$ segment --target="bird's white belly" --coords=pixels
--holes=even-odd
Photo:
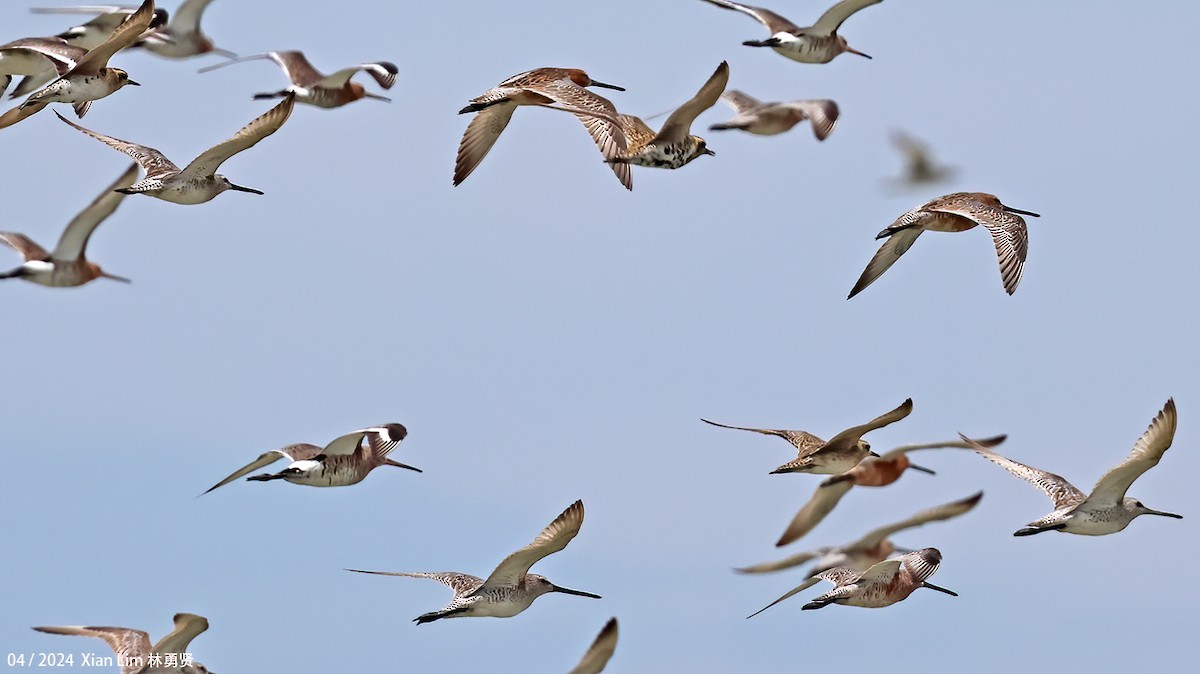
[[[151,195],[168,202],[185,205],[195,205],[212,200],[219,192],[213,187],[188,181],[179,181],[170,183],[159,190],[146,192]]]
[[[1127,527],[1132,518],[1122,517],[1120,513],[1112,511],[1082,511],[1076,510],[1066,521],[1066,526],[1062,531],[1079,535],[1101,536],[1118,532]]]
[[[821,41],[815,41],[807,37],[798,37],[790,33],[782,32],[777,34],[772,37],[781,41],[779,45],[772,47],[776,52],[792,60],[805,63],[828,63],[835,56],[836,52],[831,53]]]
[[[759,117],[758,120],[746,127],[746,131],[753,134],[766,136],[779,134],[787,131],[794,127],[797,122],[793,121],[785,114],[780,114],[768,113]]]
[[[97,76],[83,76],[61,81],[52,85],[54,93],[41,100],[73,103],[98,100],[114,93],[116,89],[102,77]]]
[[[531,605],[532,601],[520,601],[513,598],[508,598],[501,601],[488,601],[485,599],[474,604],[469,614],[479,617],[499,617],[503,618],[515,616],[523,611]]]

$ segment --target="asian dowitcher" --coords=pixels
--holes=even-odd
[[[299,50],[269,52],[237,58],[202,68],[198,72],[202,73],[249,60],[271,60],[281,67],[292,84],[288,88],[272,93],[255,94],[254,99],[267,99],[286,96],[289,92],[295,94],[297,101],[323,108],[335,108],[363,98],[390,101],[387,97],[368,92],[360,83],[350,81],[357,72],[366,72],[384,89],[390,89],[395,83],[398,69],[395,64],[385,61],[366,63],[342,69],[328,76],[316,70]]]
[[[69,28],[56,36],[68,44],[87,50],[93,49],[103,43],[129,15],[136,11],[137,7],[130,7],[111,5],[94,5],[83,7],[52,7],[32,8],[31,12],[41,14],[98,14],[93,19],[83,24]],[[166,25],[169,16],[165,9],[156,7],[154,17],[149,26],[150,31]]]
[[[803,430],[771,429],[731,426],[702,419],[706,423],[719,427],[777,436],[786,440],[797,449],[797,457],[773,470],[770,474],[795,473],[804,473],[834,475],[844,473],[872,454],[869,443],[861,438],[865,433],[882,428],[906,417],[911,413],[913,405],[911,398],[905,400],[900,406],[864,424],[852,427],[837,434],[827,441]]]
[[[691,134],[691,126],[699,114],[715,105],[728,83],[729,69],[727,62],[723,61],[694,97],[672,112],[657,133],[638,117],[624,114],[618,116],[622,130],[628,141],[628,147],[626,151],[606,160],[612,164],[633,164],[641,166],[673,169],[680,168],[700,156],[716,154],[707,147],[703,138]]]
[[[585,88],[590,86],[625,91],[622,87],[596,81],[580,69],[547,67],[524,72],[507,79],[478,97],[472,99],[458,114],[476,113],[462,136],[456,158],[453,185],[459,185],[471,174],[488,153],[508,124],[517,106],[530,105],[571,112],[579,118],[606,159],[626,150],[626,139],[618,122],[616,110],[611,102]],[[627,189],[632,189],[632,180],[628,167],[614,166],[613,171]]]
[[[510,555],[501,562],[486,580],[471,575],[454,572],[421,573],[366,571],[354,569],[345,570],[362,573],[432,579],[447,585],[454,591],[454,597],[446,607],[440,610],[423,614],[414,619],[418,625],[446,618],[473,617],[512,617],[524,611],[541,595],[555,592],[600,599],[596,594],[559,587],[540,575],[528,573],[531,566],[546,556],[562,550],[578,533],[584,518],[584,508],[581,501],[576,501],[564,511],[528,545]]]
[[[139,163],[147,173],[143,179],[122,191],[128,194],[143,194],[174,203],[189,205],[207,202],[226,190],[245,192],[262,195],[262,191],[233,184],[224,176],[215,172],[218,167],[231,157],[253,146],[279,129],[289,117],[294,106],[294,96],[289,95],[284,101],[246,125],[231,138],[205,151],[181,170],[156,149],[128,142],[86,129],[58,115],[63,122],[129,156]]]
[[[106,273],[99,266],[85,259],[85,250],[90,237],[98,225],[114,212],[125,195],[115,190],[129,186],[137,179],[138,165],[133,164],[81,212],[72,219],[63,232],[53,252],[48,252],[26,236],[11,232],[0,232],[0,243],[6,244],[22,255],[25,260],[24,264],[8,272],[0,273],[0,279],[18,278],[49,287],[73,287],[82,285],[98,278],[107,278],[128,283],[126,278]]]
[[[892,131],[891,140],[893,144],[904,156],[906,164],[904,174],[897,182],[911,186],[942,182],[953,176],[958,171],[953,167],[938,164],[933,160],[931,152],[925,143],[906,133],[899,131]]]
[[[763,40],[749,40],[742,43],[747,46],[758,47],[769,47],[787,58],[804,63],[828,63],[840,54],[845,52],[859,55],[870,59],[868,55],[850,47],[845,39],[837,33],[842,23],[853,14],[883,0],[842,0],[829,9],[811,27],[800,27],[783,17],[769,10],[741,4],[727,0],[704,0],[721,8],[743,13],[762,23],[770,32],[770,38]]]
[[[803,606],[801,610],[814,610],[833,604],[871,608],[882,608],[904,600],[916,590],[923,587],[954,596],[959,596],[954,592],[926,581],[939,569],[942,556],[937,548],[924,548],[893,559],[878,562],[864,571],[843,567],[837,567],[821,572],[816,578],[834,583],[836,588],[815,598]],[[802,586],[789,592],[749,617],[753,616],[789,598],[807,587]]]
[[[83,118],[92,102],[108,96],[127,85],[138,85],[124,70],[107,66],[109,59],[119,51],[131,45],[145,33],[155,15],[154,0],[144,0],[141,6],[116,28],[114,32],[98,46],[90,50],[71,67],[61,72],[59,78],[32,94],[20,107],[40,109],[53,102],[63,102],[73,104],[77,116]]]
[[[9,98],[18,98],[39,89],[56,78],[60,72],[66,72],[87,54],[87,50],[70,45],[58,38],[25,38],[0,45],[0,95],[6,90],[14,75],[24,76]]]
[[[96,637],[104,640],[115,652],[122,674],[148,674],[152,672],[177,672],[181,674],[209,674],[209,670],[202,664],[192,661],[188,649],[190,642],[209,627],[207,619],[199,615],[180,613],[174,616],[175,629],[152,646],[147,632],[123,627],[88,626],[53,626],[33,627],[36,631],[52,634]]]
[[[581,660],[568,674],[598,674],[603,671],[608,662],[614,654],[618,638],[618,623],[615,617],[609,620],[605,625]]]
[[[361,429],[338,437],[323,448],[308,443],[294,444],[264,453],[254,461],[239,469],[204,492],[206,494],[253,471],[287,457],[291,462],[281,473],[266,473],[248,477],[247,481],[267,481],[282,479],[294,484],[318,487],[346,486],[359,483],[374,469],[380,466],[394,466],[418,472],[423,472],[418,468],[392,460],[388,456],[407,435],[407,429],[398,422]]]
[[[823,141],[833,130],[839,115],[839,109],[835,102],[827,99],[799,100],[787,102],[762,102],[740,91],[730,89],[721,95],[720,100],[731,106],[736,112],[735,117],[726,122],[710,125],[709,130],[739,129],[755,135],[774,135],[786,132],[805,119],[810,119],[813,132],[818,141]]]
[[[923,231],[960,232],[982,225],[992,237],[998,258],[1002,281],[1007,293],[1013,295],[1021,278],[1028,250],[1028,238],[1026,222],[1020,215],[1041,217],[1036,213],[1006,206],[993,194],[960,192],[939,197],[907,212],[877,235],[876,239],[887,239],[871,260],[848,296],[852,298],[874,282],[908,250]]]
[[[1105,473],[1094,486],[1090,494],[1085,494],[1058,475],[1037,469],[999,455],[982,445],[963,436],[976,452],[1045,492],[1054,503],[1054,511],[1015,532],[1014,536],[1025,536],[1050,531],[1096,536],[1111,534],[1125,529],[1134,518],[1147,514],[1182,519],[1181,515],[1150,509],[1137,499],[1125,495],[1127,490],[1137,478],[1156,465],[1172,443],[1177,424],[1176,408],[1173,399],[1168,399],[1162,410],[1158,413],[1125,460]]]
[[[797,588],[797,592],[816,583],[815,576],[821,572],[836,567],[846,567],[859,571],[864,571],[871,566],[897,553],[912,552],[898,547],[888,538],[899,531],[918,527],[930,522],[942,521],[957,517],[973,509],[983,497],[982,491],[967,498],[923,510],[904,520],[876,528],[854,542],[845,545],[825,547],[796,554],[780,560],[734,569],[741,573],[753,574],[773,572],[788,569],[815,560],[814,565],[807,571],[808,584]]]
[[[931,474],[932,470],[914,465],[907,459],[908,452],[925,449],[954,448],[969,449],[974,448],[965,441],[949,441],[945,442],[908,445],[896,448],[879,456],[867,457],[851,470],[824,480],[808,502],[796,514],[776,544],[783,546],[801,538],[814,528],[833,510],[844,495],[854,486],[880,487],[892,484],[909,468]],[[992,447],[1002,443],[1007,436],[1001,435],[979,441],[983,446]]]

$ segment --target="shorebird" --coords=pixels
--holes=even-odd
[[[175,629],[152,646],[147,632],[123,627],[44,626],[32,628],[37,631],[52,634],[96,637],[104,640],[115,652],[122,674],[148,674],[152,672],[178,672],[182,674],[209,674],[209,670],[202,664],[195,662],[186,663],[190,658],[187,649],[191,641],[209,628],[208,620],[202,616],[185,613],[179,613],[174,616]],[[176,666],[169,666],[173,660]]]
[[[224,176],[215,172],[218,167],[231,157],[253,146],[279,129],[291,114],[294,104],[294,97],[289,95],[284,101],[246,125],[231,138],[207,150],[181,170],[156,149],[128,142],[95,132],[75,124],[56,112],[63,122],[131,157],[146,171],[146,176],[140,181],[122,191],[127,194],[143,194],[174,203],[189,205],[207,202],[226,190],[231,190],[262,195],[262,191],[233,184]]]
[[[445,584],[454,591],[454,599],[442,610],[422,614],[413,620],[419,625],[445,618],[474,617],[512,617],[524,611],[541,595],[556,592],[599,599],[600,595],[559,587],[540,575],[527,573],[531,566],[546,556],[562,550],[578,533],[584,518],[583,502],[577,500],[565,510],[528,545],[511,554],[502,561],[486,580],[468,574],[453,572],[420,573],[367,571],[352,569],[345,570],[361,573],[431,579]]]
[[[871,431],[879,429],[905,418],[911,413],[913,404],[910,397],[896,408],[864,424],[852,427],[835,435],[827,442],[812,434],[801,430],[771,429],[731,426],[701,419],[705,423],[719,427],[777,436],[786,440],[797,449],[797,458],[772,470],[770,474],[795,473],[804,473],[834,475],[841,474],[853,468],[866,457],[874,454],[862,436]]]
[[[58,62],[60,77],[32,95],[21,105],[20,109],[33,108],[40,109],[53,102],[64,102],[73,104],[77,116],[81,118],[86,114],[92,102],[108,96],[127,85],[138,85],[124,70],[107,66],[109,59],[116,53],[137,41],[148,28],[155,15],[154,0],[144,0],[143,4],[133,13],[100,45],[90,50],[74,64]],[[49,50],[43,53],[53,59],[58,57],[58,50]]]
[[[835,588],[815,598],[803,606],[801,610],[816,610],[831,604],[876,608],[889,606],[905,599],[916,590],[923,587],[954,596],[959,596],[954,592],[926,581],[939,569],[942,556],[937,548],[925,548],[892,559],[879,562],[864,571],[841,567],[837,567],[821,572],[817,577],[835,584]],[[802,586],[787,593],[767,606],[748,617],[752,617],[796,594],[808,586]]]
[[[216,47],[211,39],[201,31],[200,23],[202,15],[212,0],[184,0],[168,21],[167,25],[149,35],[138,45],[161,57],[176,59],[185,58],[210,53],[228,58],[235,58],[237,54]]]
[[[1039,214],[1006,206],[993,194],[960,192],[939,197],[907,212],[877,235],[876,239],[887,239],[874,256],[849,294],[848,299],[853,297],[874,282],[908,250],[923,231],[961,232],[982,225],[992,237],[999,260],[1000,272],[1006,292],[1010,295],[1014,293],[1021,277],[1028,250],[1028,239],[1026,222],[1020,215],[1039,217]]]
[[[1125,529],[1134,518],[1147,514],[1182,519],[1181,515],[1150,509],[1136,499],[1125,494],[1137,478],[1156,465],[1172,443],[1177,423],[1176,407],[1173,399],[1168,399],[1162,410],[1158,413],[1125,460],[1105,473],[1094,486],[1090,494],[1085,494],[1058,475],[1040,470],[994,453],[989,448],[963,436],[976,452],[1045,492],[1054,503],[1054,511],[1014,532],[1014,536],[1026,536],[1053,530],[1082,535],[1097,536],[1115,533]]]
[[[394,85],[399,69],[392,62],[382,61],[362,64],[340,70],[328,76],[316,70],[299,50],[286,51],[276,51],[236,58],[220,63],[202,68],[197,72],[204,73],[236,63],[252,60],[271,60],[281,67],[292,84],[288,88],[272,93],[261,93],[254,95],[254,99],[269,99],[294,94],[297,101],[323,108],[335,108],[363,98],[367,98],[389,102],[389,98],[366,91],[362,85],[350,79],[360,71],[369,73],[379,85],[386,90]]]
[[[87,50],[70,45],[58,38],[25,38],[0,45],[0,95],[6,90],[14,74],[24,76],[9,98],[18,98],[39,89],[56,78],[61,67],[63,73],[86,55]]]
[[[935,474],[931,470],[913,465],[908,461],[907,452],[925,449],[952,448],[972,449],[972,445],[964,441],[945,442],[908,445],[896,448],[879,456],[867,457],[851,470],[824,480],[810,499],[794,517],[776,544],[781,547],[801,538],[821,522],[834,508],[843,496],[854,486],[880,487],[892,484],[909,468],[930,474]],[[992,447],[1002,443],[1007,436],[1001,435],[977,441],[983,446]]]
[[[131,7],[111,5],[95,5],[84,7],[54,7],[32,8],[31,12],[41,14],[62,14],[99,13],[96,17],[86,23],[67,29],[56,36],[68,44],[87,50],[93,49],[103,43],[128,16],[136,11],[138,7]],[[169,16],[165,9],[156,8],[154,17],[149,26],[150,31],[166,25]]]
[[[903,184],[911,186],[941,182],[956,174],[956,168],[937,164],[933,159],[927,145],[914,137],[900,131],[894,131],[891,135],[891,141],[904,156],[906,161],[905,174],[897,181]]]
[[[137,179],[138,167],[133,164],[68,224],[53,252],[48,252],[23,234],[8,232],[0,232],[0,243],[4,243],[22,255],[25,263],[11,271],[0,273],[0,279],[18,278],[49,287],[71,287],[80,286],[98,278],[107,278],[128,283],[128,279],[104,272],[99,266],[85,259],[85,250],[90,237],[98,225],[114,212],[125,195],[114,190],[131,185]]]
[[[291,462],[281,473],[266,473],[248,477],[247,481],[267,481],[282,479],[294,484],[318,487],[348,486],[361,482],[375,468],[386,465],[422,472],[419,468],[391,460],[388,456],[407,435],[407,429],[397,422],[357,430],[338,437],[323,448],[308,443],[294,444],[264,453],[254,461],[239,469],[204,492],[206,494],[253,471],[287,457]]]
[[[472,99],[458,114],[475,113],[460,142],[456,159],[453,185],[459,185],[471,174],[488,153],[509,122],[517,106],[530,105],[565,111],[577,115],[606,159],[626,150],[626,140],[618,121],[616,110],[611,102],[585,88],[590,86],[625,91],[622,87],[596,81],[580,69],[547,67],[524,72],[507,79],[478,97]],[[613,165],[613,170],[626,189],[632,189],[632,178],[627,167]]]
[[[839,109],[835,102],[827,99],[799,100],[784,103],[778,102],[762,102],[740,91],[730,89],[721,95],[720,100],[731,106],[736,112],[735,117],[726,122],[710,125],[709,130],[739,129],[757,135],[774,135],[786,132],[805,119],[810,119],[813,132],[818,141],[823,141],[833,130],[839,115]]]
[[[633,164],[641,166],[674,169],[681,167],[702,155],[716,155],[707,146],[703,138],[691,134],[691,126],[699,114],[715,105],[728,83],[729,69],[727,62],[723,61],[694,97],[670,114],[657,134],[641,119],[635,116],[622,114],[617,117],[628,142],[628,150],[604,161],[614,164]]]
[[[982,490],[972,496],[921,511],[904,520],[876,528],[854,542],[840,546],[825,547],[796,554],[780,560],[734,569],[740,573],[754,574],[772,572],[791,568],[815,560],[814,564],[807,573],[808,580],[795,590],[800,591],[816,583],[816,575],[834,567],[846,567],[859,571],[864,571],[874,564],[884,560],[897,553],[907,553],[913,550],[898,548],[888,537],[903,530],[919,527],[930,522],[941,521],[957,517],[973,509],[981,501],[983,494]]]
[[[769,47],[787,58],[804,63],[828,63],[844,51],[871,59],[868,55],[850,47],[845,39],[836,33],[842,23],[853,14],[864,8],[878,3],[883,0],[842,0],[829,9],[811,27],[800,27],[772,11],[725,0],[704,0],[719,7],[747,14],[764,25],[772,34],[767,40],[749,40],[742,43],[747,46],[758,47]]]
[[[579,663],[567,674],[598,674],[603,671],[608,662],[614,654],[618,638],[618,623],[615,617],[607,622]]]

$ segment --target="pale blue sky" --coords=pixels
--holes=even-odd
[[[104,652],[101,642],[32,633],[32,624],[117,624],[165,634],[175,611],[199,612],[212,622],[191,650],[216,672],[566,672],[611,615],[620,617],[621,639],[609,672],[652,672],[1180,670],[1200,652],[1180,631],[1200,593],[1177,569],[1197,553],[1196,433],[1200,404],[1195,337],[1195,118],[1193,35],[1200,9],[1188,3],[888,0],[849,19],[841,32],[873,61],[845,54],[826,66],[799,64],[740,43],[766,33],[750,19],[693,0],[358,2],[347,15],[306,0],[282,23],[269,2],[216,1],[203,22],[219,45],[242,54],[299,47],[321,70],[386,58],[401,68],[392,105],[366,101],[333,111],[301,107],[278,133],[221,168],[236,183],[265,190],[266,197],[231,193],[194,208],[133,196],[95,234],[88,254],[109,271],[135,280],[60,291],[12,281],[0,285],[8,356],[0,429],[5,472],[0,651]],[[749,621],[743,618],[800,581],[802,572],[744,578],[729,568],[777,557],[773,542],[819,479],[766,473],[793,455],[782,441],[707,427],[699,419],[832,433],[914,398],[912,417],[868,437],[875,447],[1008,432],[1004,453],[1068,477],[1084,490],[1123,456],[1170,395],[1182,417],[1174,448],[1129,491],[1151,507],[1184,514],[1183,521],[1144,517],[1116,536],[1010,535],[1050,509],[1044,496],[971,453],[949,450],[920,457],[938,476],[907,475],[889,489],[855,490],[821,526],[786,551],[846,542],[878,524],[984,489],[984,502],[967,517],[898,535],[899,545],[940,547],[945,561],[934,580],[962,596],[922,592],[884,611],[837,607],[801,613],[805,593]],[[724,105],[701,116],[696,129],[716,152],[674,172],[635,168],[636,191],[621,189],[574,118],[550,111],[522,109],[480,168],[459,188],[449,184],[465,101],[510,75],[539,66],[577,66],[628,91],[606,93],[620,110],[648,116],[688,99],[723,58],[731,64],[731,85],[763,99],[833,97],[843,115],[830,139],[817,144],[807,126],[771,139],[703,130],[729,115]],[[142,84],[97,103],[82,124],[187,161],[271,106],[249,97],[285,84],[272,63],[249,63],[197,76],[216,56],[175,63],[128,53],[113,59]],[[127,159],[44,113],[0,133],[5,180],[1,224],[51,247],[67,221],[125,168]],[[588,518],[569,548],[534,567],[556,583],[602,594],[601,601],[551,594],[514,619],[447,620],[417,628],[409,620],[448,601],[449,590],[430,581],[359,576],[341,568],[486,573],[579,497]],[[877,247],[873,235],[910,207],[954,190],[992,191],[1011,206],[1036,211],[1025,275],[1015,297],[1003,294],[991,243],[982,232],[927,235],[877,283],[848,303],[844,297]],[[199,499],[194,496],[262,451],[394,420],[411,431],[395,456],[426,473],[382,469],[351,489],[237,482]],[[962,171],[954,182],[906,193],[883,187],[902,164],[886,140],[891,128],[909,129]],[[57,32],[69,24],[7,2],[0,40]],[[772,8],[804,25],[827,3],[775,0]],[[0,250],[0,269],[19,260]]]

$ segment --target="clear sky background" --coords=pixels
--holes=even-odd
[[[766,35],[753,20],[694,0],[358,2],[342,11],[328,4],[215,1],[203,24],[220,46],[241,53],[300,48],[324,71],[384,58],[401,68],[391,105],[367,100],[333,111],[300,106],[281,131],[221,168],[234,182],[264,190],[189,207],[133,196],[95,233],[88,255],[109,271],[135,280],[58,291],[11,280],[0,286],[7,373],[0,394],[4,555],[0,555],[0,651],[107,652],[99,641],[34,634],[33,624],[113,624],[166,634],[176,611],[200,613],[212,622],[190,649],[215,672],[562,672],[571,669],[610,615],[622,625],[612,672],[957,671],[1181,671],[1200,651],[1185,631],[1200,593],[1185,567],[1197,554],[1200,388],[1195,347],[1197,99],[1192,44],[1200,9],[1191,3],[889,0],[851,17],[841,32],[873,61],[847,54],[818,67],[740,44]],[[914,398],[911,417],[867,437],[877,447],[1008,432],[1003,453],[1067,477],[1084,490],[1125,455],[1170,395],[1182,417],[1173,449],[1129,493],[1186,519],[1141,518],[1116,536],[1010,535],[1051,508],[1043,494],[971,453],[952,449],[919,456],[938,476],[908,474],[888,489],[855,489],[819,528],[781,553],[772,544],[820,479],[766,472],[795,455],[782,440],[708,427],[699,418],[833,434]],[[696,129],[716,152],[676,171],[635,169],[635,192],[622,190],[575,119],[557,112],[522,108],[483,165],[459,188],[449,184],[466,101],[510,75],[539,66],[574,66],[628,91],[601,91],[623,111],[648,116],[686,101],[725,58],[733,86],[763,99],[834,98],[843,115],[830,139],[817,144],[807,125],[770,139],[704,129],[730,115],[723,105],[700,116]],[[250,96],[286,84],[275,65],[257,61],[198,76],[217,56],[177,62],[131,52],[112,59],[142,84],[94,104],[84,126],[158,148],[182,165],[271,106]],[[962,595],[921,592],[884,611],[835,606],[801,614],[807,592],[749,621],[743,618],[802,580],[803,571],[745,578],[730,569],[811,547],[849,542],[873,527],[984,489],[985,499],[969,516],[897,535],[898,545],[939,547],[945,559],[934,581]],[[48,111],[0,133],[2,226],[52,247],[65,223],[123,170],[129,159],[62,124]],[[360,576],[342,568],[487,573],[579,497],[588,517],[572,545],[533,568],[558,584],[603,594],[602,601],[550,594],[513,619],[448,620],[417,628],[410,619],[447,603],[450,590],[427,580]],[[982,231],[929,235],[853,302],[844,298],[877,246],[873,236],[909,208],[956,190],[993,192],[1011,206],[1036,211],[1024,280],[1013,298],[1002,291],[991,241]],[[393,456],[426,472],[380,469],[352,489],[237,482],[199,499],[195,496],[263,451],[396,420],[411,432]],[[898,127],[929,141],[940,160],[962,169],[954,181],[905,193],[885,185],[902,167],[887,134]],[[30,14],[16,1],[4,3],[1,40],[56,33],[71,19]],[[802,25],[815,20],[829,3],[776,0],[771,6]],[[17,266],[18,255],[0,250],[0,267]]]

